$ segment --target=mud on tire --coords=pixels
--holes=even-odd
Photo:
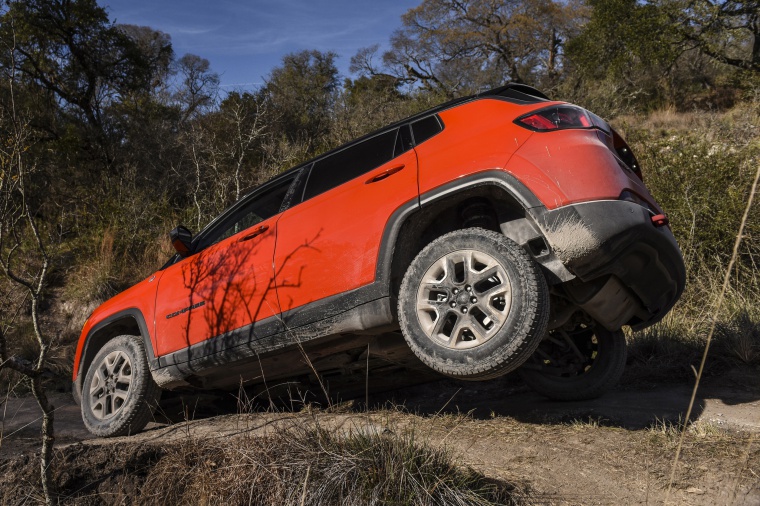
[[[150,372],[142,338],[137,336],[121,335],[107,342],[94,358],[86,374],[82,390],[82,400],[81,407],[84,424],[91,433],[101,437],[122,436],[139,432],[152,418],[153,410],[160,399],[161,391],[154,381]]]
[[[533,390],[551,399],[567,401],[585,400],[597,398],[612,388],[619,380],[625,368],[627,350],[625,337],[622,331],[609,331],[597,324],[595,327],[580,327],[571,332],[553,331],[548,338],[539,345],[538,351],[519,371],[520,376]]]
[[[483,380],[497,377],[515,369],[530,357],[546,332],[549,308],[548,291],[544,277],[535,261],[518,245],[499,233],[477,228],[468,228],[444,235],[427,245],[411,263],[404,277],[399,293],[398,311],[401,330],[412,351],[429,367],[450,377],[467,380]]]

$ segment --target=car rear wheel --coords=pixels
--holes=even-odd
[[[562,330],[553,331],[539,346],[535,353],[519,371],[522,378],[533,390],[551,399],[567,401],[585,400],[597,398],[612,388],[619,380],[624,370],[627,352],[625,336],[621,330],[609,331],[597,324],[593,327],[582,326],[570,332]]]
[[[84,424],[91,433],[102,437],[121,436],[139,432],[152,418],[152,413],[160,398],[161,391],[154,381],[149,369],[142,338],[135,336],[121,335],[107,342],[94,358],[86,374],[82,391],[82,412]]]
[[[477,228],[468,228],[447,234],[433,241],[419,253],[408,268],[400,289],[398,308],[401,330],[412,351],[429,367],[451,377],[468,380],[481,380],[497,377],[515,369],[530,357],[546,331],[549,307],[547,286],[539,267],[521,247],[499,233]]]

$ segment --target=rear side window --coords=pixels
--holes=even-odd
[[[315,162],[308,179],[303,200],[307,200],[355,178],[389,161],[394,158],[394,150],[398,130],[394,129],[376,136]]]
[[[415,122],[411,124],[415,145],[418,145],[444,130],[442,124],[437,116],[433,115]]]

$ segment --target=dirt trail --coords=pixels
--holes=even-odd
[[[620,389],[594,401],[563,403],[548,401],[512,381],[464,384],[443,380],[372,397],[373,402],[403,404],[404,410],[373,411],[369,416],[346,406],[341,412],[228,414],[164,424],[153,423],[140,435],[106,440],[92,438],[83,427],[77,407],[68,395],[55,395],[57,445],[81,444],[103,446],[143,443],[158,444],[192,437],[229,437],[236,434],[276,430],[279,424],[305,418],[345,430],[414,430],[432,445],[446,445],[468,464],[487,475],[523,484],[533,502],[540,504],[657,504],[663,502],[677,437],[672,425],[683,419],[692,389],[687,385],[663,385],[642,389]],[[674,504],[760,504],[760,384],[749,385],[746,377],[707,382],[700,390],[693,418],[697,422],[687,440],[671,499]],[[31,398],[9,399],[5,407],[5,418],[0,460],[35,448],[39,426],[36,406]],[[184,399],[187,414],[209,412],[207,398]],[[176,399],[163,408],[180,412],[184,411]]]

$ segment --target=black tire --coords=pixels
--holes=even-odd
[[[148,364],[142,338],[137,336],[121,335],[107,342],[96,355],[87,371],[83,385],[81,407],[84,424],[89,431],[95,435],[102,437],[124,436],[141,431],[152,418],[152,414],[161,396],[161,390],[153,380]]]
[[[565,401],[589,400],[599,397],[617,384],[625,368],[627,350],[625,337],[622,331],[609,331],[598,325],[594,327],[581,327],[571,332],[553,331],[548,339],[539,344],[538,352],[518,371],[524,381],[535,391],[551,399]]]
[[[478,228],[469,228],[449,233],[433,241],[420,252],[408,268],[399,291],[398,311],[401,330],[410,348],[421,361],[438,372],[457,379],[482,380],[498,377],[515,369],[531,356],[546,332],[549,310],[548,288],[539,267],[521,247],[501,234]]]

